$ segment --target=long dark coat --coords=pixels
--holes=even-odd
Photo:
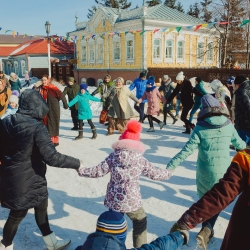
[[[48,113],[48,106],[36,90],[27,89],[21,95],[19,103],[19,108],[16,114],[8,116],[0,122],[0,160],[2,164],[0,166],[0,183],[1,205],[12,210],[25,210],[35,207],[48,198],[47,183],[45,176],[46,172],[46,164],[56,167],[78,169],[80,164],[78,159],[58,153],[51,140],[46,127],[42,124],[41,120]]]
[[[80,90],[80,86],[77,84],[72,84],[74,85],[69,85],[66,87],[65,88],[63,92],[64,96],[68,95],[68,102],[72,101],[78,94]],[[75,103],[74,105],[70,107],[70,110],[78,110],[78,103]]]
[[[166,100],[168,99],[168,98],[171,94],[175,88],[173,87],[172,83],[170,83],[166,86],[162,84],[159,88],[159,92],[163,95]],[[171,103],[164,104],[163,108],[165,112],[166,110],[167,112],[173,110],[173,101],[169,102]]]

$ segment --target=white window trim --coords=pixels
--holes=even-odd
[[[97,40],[96,53],[96,60],[98,64],[103,64],[104,62],[104,39],[100,37],[99,36]],[[102,45],[103,52],[101,60],[99,57],[99,45]]]
[[[135,53],[134,54],[135,47],[134,34],[133,34],[129,32],[129,33],[126,34],[125,39],[126,56],[126,63],[134,63]],[[128,60],[127,56],[127,46],[128,48],[127,43],[129,41],[133,41],[133,58],[129,58]]]
[[[185,39],[184,35],[180,34],[179,34],[176,41],[176,62],[180,64],[181,63],[185,63]],[[179,41],[183,42],[183,58],[178,58],[178,49],[179,45],[178,47],[178,42],[181,42]]]
[[[88,46],[89,44],[88,48],[89,60],[89,64],[95,64],[96,57],[95,44],[95,40],[92,38],[90,39],[89,40]],[[91,59],[90,51],[90,47],[92,44],[94,48],[93,49],[94,55],[94,59]]]
[[[18,68],[18,61],[14,61],[14,73],[17,75],[19,75]]]
[[[87,53],[88,55],[87,50],[87,44],[86,40],[82,40],[81,43],[81,63],[82,65],[86,65],[87,63]],[[83,46],[85,46],[85,55],[86,57],[84,61],[83,60],[82,55],[83,55],[82,51],[83,53]]]
[[[158,64],[162,63],[162,46],[163,48],[162,43],[162,32],[155,32],[157,33],[153,33],[152,40],[152,61],[154,64]],[[154,58],[154,41],[156,40],[160,40],[160,57],[158,58]]]
[[[204,62],[204,58],[205,54],[204,56],[205,50],[205,41],[204,37],[200,36],[197,41],[196,55],[196,59],[197,63],[198,63],[200,64]],[[198,52],[199,44],[203,44],[203,55],[200,59],[198,56]]]
[[[173,35],[171,34],[169,34],[165,36],[165,41],[164,56],[164,62],[167,63],[174,63],[174,44],[175,44],[174,42],[175,40]],[[172,54],[171,58],[166,58],[166,51],[167,45],[167,41],[168,41],[171,40],[172,42]]]
[[[25,74],[25,66],[26,68],[25,62],[23,59],[21,62],[21,72],[23,77]]]
[[[116,35],[113,36],[113,53],[112,51],[113,57],[113,64],[117,64],[121,63],[121,40],[120,36],[116,34]],[[114,50],[115,52],[115,43],[120,43],[120,50],[119,59],[115,59],[114,57],[115,55]]]
[[[207,64],[213,64],[214,58],[214,41],[212,40],[208,40],[207,49],[207,58],[206,56],[207,60]],[[212,60],[210,59],[208,59],[209,47],[208,48],[209,44],[212,44]]]

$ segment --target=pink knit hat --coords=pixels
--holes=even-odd
[[[133,140],[140,141],[140,133],[142,130],[141,124],[138,121],[134,120],[130,120],[127,124],[126,129],[120,137],[120,140],[124,139],[128,139]]]

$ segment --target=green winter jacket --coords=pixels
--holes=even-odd
[[[197,125],[194,129],[190,139],[185,145],[181,151],[167,164],[167,169],[172,170],[174,169],[190,155],[194,152],[194,151],[198,146],[198,154],[196,174],[196,181],[198,196],[201,197],[209,190],[213,187],[214,184],[218,182],[220,178],[222,178],[230,164],[231,160],[229,150],[230,143],[232,143],[236,148],[241,150],[245,148],[246,146],[245,142],[240,138],[232,123],[228,123],[228,124],[224,126],[222,125],[226,123],[228,118],[222,115],[220,116],[212,116],[204,119],[204,121],[211,125],[216,126],[222,126],[221,128],[209,128]]]
[[[92,112],[90,108],[89,101],[89,100],[97,102],[101,102],[102,101],[98,98],[94,97],[87,92],[86,91],[83,95],[80,91],[77,96],[71,101],[69,102],[68,106],[70,107],[74,105],[76,103],[78,103],[78,120],[85,120],[92,119]]]
[[[74,85],[69,85],[66,87],[64,89],[63,93],[65,96],[68,95],[68,100],[69,102],[73,100],[76,97],[80,90],[80,86],[77,84],[72,84]],[[70,108],[71,110],[74,109],[78,110],[78,103],[77,103]]]
[[[207,94],[207,92],[204,88],[204,82],[199,82],[201,83],[196,84],[195,88],[202,94],[205,95]],[[201,96],[197,95],[195,95],[194,99],[195,103],[199,103],[200,105],[201,101]]]

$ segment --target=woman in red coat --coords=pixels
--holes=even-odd
[[[59,145],[59,132],[60,114],[60,110],[59,101],[62,100],[64,108],[67,109],[68,107],[67,102],[65,97],[62,93],[57,87],[50,83],[50,80],[48,75],[43,75],[42,80],[42,84],[39,89],[40,94],[49,106],[49,113],[44,117],[43,122],[44,124],[47,128],[52,141],[56,147],[57,146]]]

